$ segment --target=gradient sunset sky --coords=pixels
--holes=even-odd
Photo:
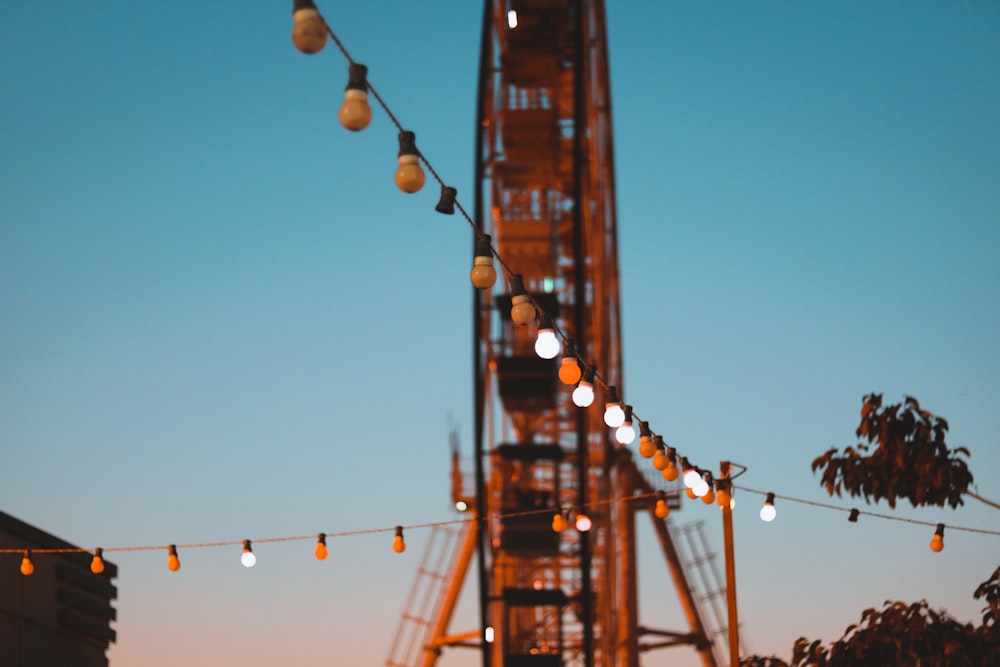
[[[310,541],[258,545],[254,569],[239,567],[239,547],[188,549],[179,573],[166,570],[166,551],[121,552],[112,548],[333,533],[449,520],[448,426],[454,420],[467,455],[472,443],[471,234],[464,221],[435,214],[436,186],[405,196],[394,185],[397,133],[380,109],[365,132],[349,133],[336,122],[348,68],[336,49],[305,57],[290,44],[291,2],[0,2],[0,509],[85,548],[104,547],[119,566],[118,641],[108,653],[114,667],[383,665],[430,532],[410,530],[405,555],[390,550],[391,532],[330,540],[330,559],[316,562]],[[736,494],[737,588],[746,646],[754,652],[787,656],[797,636],[834,640],[869,607],[924,598],[965,621],[981,618],[971,592],[999,565],[1000,537],[949,530],[941,554],[927,549],[934,528],[867,517],[850,525],[846,511],[864,501],[827,498],[808,464],[828,447],[854,444],[862,395],[875,391],[894,403],[911,394],[951,423],[949,443],[969,447],[978,493],[1000,499],[1000,296],[1000,4],[993,2],[610,2],[607,9],[616,154],[625,398],[670,442],[713,470],[723,458],[746,465],[745,486],[844,507],[843,513],[783,502],[770,525],[758,519],[759,495]],[[471,211],[481,3],[468,0],[425,1],[318,2],[322,13],[437,169]],[[640,534],[642,625],[682,630],[685,621],[651,531]],[[1000,512],[971,501],[959,511],[896,509],[895,516],[987,530],[1000,530]],[[722,559],[718,508],[691,503],[673,517],[678,525],[700,520]],[[645,667],[699,665],[694,652],[678,649],[644,655]],[[467,595],[453,631],[473,630],[479,621]],[[445,653],[447,665],[474,666],[476,652]]]

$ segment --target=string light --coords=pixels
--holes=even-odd
[[[325,560],[328,556],[328,550],[326,540],[326,533],[319,533],[314,551],[314,555],[317,560]]]
[[[710,486],[703,475],[699,474],[696,483],[691,487],[695,497],[702,498],[710,491]]]
[[[944,546],[944,539],[943,539],[945,527],[943,523],[938,523],[933,536],[929,544],[930,548],[933,552],[939,552],[943,550]]]
[[[575,520],[574,525],[576,530],[581,533],[585,533],[590,531],[592,527],[592,520],[586,514],[578,513]]]
[[[732,509],[732,496],[728,479],[721,479],[717,481],[716,498],[717,503],[721,508],[725,508],[727,505]]]
[[[482,234],[477,237],[474,255],[473,267],[470,273],[470,278],[473,286],[479,289],[490,289],[496,283],[497,275],[493,261],[491,236],[487,234]]]
[[[420,165],[420,154],[416,147],[415,140],[415,133],[411,131],[400,131],[399,136],[399,151],[397,160],[398,166],[395,176],[395,181],[400,190],[406,193],[416,193],[423,187],[426,177]]]
[[[676,453],[674,448],[668,446],[666,455],[667,459],[667,465],[662,471],[663,478],[668,481],[675,481],[678,477],[680,473],[677,467],[676,460]]]
[[[293,0],[293,23],[292,40],[297,49],[306,54],[315,54],[322,50],[327,40],[327,27],[319,13],[313,0]]]
[[[560,343],[557,337],[551,321],[546,315],[539,318],[539,326],[536,341],[534,347],[536,354],[543,359],[553,359],[559,354],[561,347]]]
[[[706,505],[715,503],[716,498],[716,494],[710,481],[707,485],[707,491],[701,497],[702,500]]]
[[[365,129],[370,123],[372,116],[372,112],[368,103],[367,80],[367,66],[357,63],[350,63],[348,82],[345,90],[344,101],[339,111],[339,120],[343,127],[351,131],[359,131]]]
[[[566,385],[575,385],[580,379],[582,375],[582,370],[577,355],[574,341],[570,339],[565,343],[565,350],[562,358],[558,375],[561,382]]]
[[[645,458],[649,458],[653,457],[657,450],[653,439],[651,431],[647,422],[640,420],[639,454]]]
[[[435,207],[435,211],[447,215],[453,215],[455,212],[455,206],[457,194],[457,190],[453,187],[442,185],[439,201]]]
[[[584,371],[581,379],[572,393],[572,400],[575,405],[581,408],[587,408],[593,403],[594,397],[593,380],[594,382],[594,367],[588,366]]]
[[[401,553],[405,551],[406,547],[403,535],[403,526],[396,526],[395,533],[392,545],[393,551],[397,553]]]
[[[848,520],[849,522],[856,523],[858,522],[859,510],[855,508],[851,508]]]
[[[632,421],[633,415],[633,407],[630,405],[625,405],[625,418],[623,423],[615,430],[615,439],[621,445],[626,446],[634,442],[636,436]]]
[[[681,457],[680,462],[685,486],[692,489],[702,478],[697,469],[692,465],[690,463],[686,457]]]
[[[624,422],[625,416],[624,410],[619,400],[616,387],[612,385],[608,387],[608,394],[605,406],[604,419],[605,424],[611,428],[617,428]]]
[[[20,567],[21,574],[25,576],[29,576],[33,574],[35,570],[34,565],[31,559],[30,550],[25,549],[23,553],[22,561]]]
[[[561,511],[554,514],[552,519],[551,526],[552,530],[556,533],[560,533],[564,531],[567,527],[567,522],[562,512]]]
[[[253,567],[256,563],[256,557],[252,550],[251,541],[248,539],[243,541],[243,550],[240,559],[242,565],[247,568]]]
[[[518,324],[523,325],[527,325],[535,319],[536,313],[536,309],[525,289],[522,275],[516,274],[511,277],[511,319]]]
[[[652,465],[656,470],[663,471],[669,464],[669,460],[666,451],[662,436],[658,434],[653,437],[653,445],[655,449],[655,452],[652,458]]]
[[[100,574],[104,572],[105,568],[105,564],[103,558],[103,549],[97,548],[91,561],[90,570],[95,574]]]
[[[768,492],[765,502],[759,513],[762,520],[766,522],[772,522],[776,516],[776,511],[774,505],[775,494],[771,492]]]
[[[670,512],[670,508],[667,502],[665,491],[657,491],[657,498],[654,510],[655,515],[657,518],[664,519],[668,517]]]
[[[168,559],[167,566],[170,571],[178,571],[181,567],[181,563],[178,556],[176,545],[171,544],[168,548]]]

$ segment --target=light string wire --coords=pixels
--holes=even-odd
[[[414,530],[475,522],[487,522],[505,518],[554,513],[552,507],[511,513],[496,513],[485,516],[397,526],[323,533],[327,539],[395,532],[399,529]],[[853,508],[847,509],[835,505],[773,493],[773,498],[832,510],[926,526],[936,526],[937,522],[911,519]],[[155,551],[173,548],[177,549],[218,548],[243,545],[246,540],[230,540],[164,545],[127,546],[102,548],[102,553]],[[33,555],[42,554],[93,553],[94,549],[73,548],[0,548],[0,554],[24,554],[27,550]],[[587,503],[583,508],[588,509],[621,502],[646,499],[650,500],[663,497],[657,492]],[[366,81],[367,89],[399,131],[404,132],[404,127],[388,105],[370,82]],[[253,544],[262,544],[316,540],[317,534],[252,539]],[[357,64],[329,24],[323,19],[327,33],[349,64]],[[485,235],[455,196],[454,205],[479,238]],[[1000,531],[960,526],[946,525],[949,530],[1000,536]],[[422,151],[418,151],[420,160],[442,188],[446,187],[445,182],[424,155]],[[491,252],[503,269],[509,281],[516,273],[504,260],[492,243]],[[583,367],[593,369],[595,382],[606,391],[611,390],[593,364],[588,364],[578,357]],[[732,483],[733,476],[726,480],[730,488],[766,496],[772,492],[764,492]],[[564,347],[571,340],[559,327],[556,321],[550,318],[553,329],[561,339]],[[529,292],[528,298],[541,318],[548,314]],[[680,494],[678,489],[665,491],[667,496]],[[633,408],[633,419],[642,421]],[[671,448],[678,458],[683,458],[675,448]],[[693,466],[701,474],[708,472],[698,467]],[[563,508],[556,508],[555,513],[563,513]]]
[[[729,483],[732,489],[763,496],[772,495],[773,499],[807,505],[849,514],[856,511],[858,515],[931,527],[935,527],[939,522],[907,518],[855,508],[849,508],[827,503],[754,489],[746,486]],[[489,514],[482,519],[475,517],[412,524],[400,526],[405,531],[410,531],[484,521],[488,522],[511,518],[528,516],[562,514],[564,508],[543,508],[522,511]],[[134,546],[104,547],[102,553],[153,551],[165,550],[172,546],[179,550],[241,546],[245,540],[220,541]],[[656,500],[662,497],[658,491],[611,499],[590,502],[582,507],[587,511],[614,504],[640,500]],[[393,533],[397,526],[353,530],[322,533],[328,539],[344,538],[384,533]],[[317,540],[317,532],[306,535],[286,536],[251,539],[252,544],[263,544]],[[93,549],[75,547],[71,548],[28,548],[32,555],[41,554],[93,553]],[[1000,537],[1000,531],[964,526],[945,524],[949,531],[959,531]],[[0,548],[0,554],[12,554],[23,555],[25,548]],[[662,492],[668,497],[681,495],[678,488]],[[570,511],[577,510],[571,506]]]

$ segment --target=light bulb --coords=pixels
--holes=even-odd
[[[639,454],[645,458],[649,458],[654,456],[656,449],[652,434],[650,430],[647,422],[640,420],[640,435]]]
[[[692,490],[695,496],[700,498],[706,495],[710,489],[709,485],[703,478],[699,478],[699,479],[692,488]]]
[[[654,437],[653,442],[655,449],[655,453],[652,458],[652,462],[655,469],[662,471],[669,465],[669,458],[667,455],[662,437],[658,434]]]
[[[663,469],[662,474],[663,479],[667,481],[674,481],[679,477],[679,472],[676,466],[672,463],[668,463],[667,467]]]
[[[567,527],[567,523],[562,513],[560,512],[553,515],[551,526],[553,531],[557,533],[563,532]]]
[[[592,527],[592,520],[586,515],[581,513],[577,515],[575,522],[575,527],[578,532],[584,533],[589,531]]]
[[[90,566],[92,573],[97,574],[103,573],[105,569],[105,564],[103,560],[103,549],[97,548],[91,562],[91,566]]]
[[[252,550],[251,544],[251,540],[244,540],[243,545],[243,551],[240,558],[241,563],[244,567],[249,568],[254,566],[256,562],[256,558]]]
[[[661,519],[667,518],[670,512],[670,508],[666,500],[665,492],[660,491],[656,494],[658,495],[654,510],[655,516]]]
[[[716,500],[718,504],[722,509],[730,505],[731,499],[731,494],[729,490],[724,487],[720,487],[716,494]]]
[[[625,421],[615,430],[615,438],[618,443],[624,445],[628,445],[634,442],[636,435],[632,420],[632,414],[633,410],[632,406],[625,406]]]
[[[561,346],[555,332],[550,320],[546,317],[541,319],[534,348],[537,355],[543,359],[554,359],[560,352]]]
[[[760,517],[763,521],[768,522],[773,521],[776,516],[776,511],[774,505],[774,493],[769,492],[767,496],[764,504],[760,511]]]
[[[516,9],[510,9],[507,13],[507,20],[508,28],[512,30],[518,27],[518,17]]]
[[[482,234],[477,237],[474,255],[474,263],[470,275],[471,282],[477,289],[489,289],[495,284],[497,276],[493,261],[492,240],[490,235]]]
[[[319,560],[325,560],[328,555],[328,550],[326,542],[326,533],[319,533],[314,551],[315,558]]]
[[[351,131],[360,131],[368,126],[372,117],[372,111],[367,101],[368,97],[367,76],[367,66],[352,62],[349,66],[349,79],[345,90],[344,101],[339,111],[339,119],[342,126]]]
[[[594,393],[593,386],[585,380],[581,380],[572,393],[572,399],[575,405],[581,408],[589,407],[593,403],[594,397]]]
[[[514,274],[511,279],[511,319],[518,324],[523,325],[527,325],[535,319],[536,311],[524,287],[523,278],[520,274]]]
[[[930,548],[933,552],[939,552],[943,550],[944,546],[943,535],[945,526],[941,523],[938,523],[935,532],[929,544]]]
[[[706,493],[702,495],[702,501],[706,504],[710,504],[714,503],[716,499],[716,495],[710,484]]]
[[[33,563],[31,559],[29,550],[25,550],[20,567],[21,574],[25,576],[29,576],[33,574],[35,570]]]
[[[582,373],[579,361],[575,355],[575,351],[571,352],[572,348],[569,348],[561,361],[559,372],[559,378],[562,383],[568,385],[574,385],[580,380]]]
[[[609,386],[607,400],[605,405],[604,420],[606,425],[611,428],[616,428],[624,423],[625,413],[623,408],[618,398],[617,392],[615,386]]]
[[[405,551],[406,547],[403,535],[403,529],[400,525],[395,528],[395,534],[392,546],[394,552],[401,553]]]
[[[415,134],[411,131],[400,131],[399,140],[398,166],[395,177],[396,184],[403,192],[410,193],[418,192],[423,187],[426,177],[420,165],[420,154],[415,145]]]
[[[171,571],[177,571],[182,567],[177,553],[176,545],[169,545],[168,550],[168,569]]]
[[[327,40],[327,29],[325,23],[319,13],[313,0],[293,0],[293,24],[292,38],[294,45],[304,54],[314,54],[323,49]]]
[[[697,498],[694,491],[693,487],[688,487],[684,490],[688,498],[693,500]]]
[[[681,457],[681,465],[685,486],[692,489],[702,477],[695,467],[691,465],[685,457]]]

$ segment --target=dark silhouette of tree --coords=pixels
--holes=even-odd
[[[869,394],[862,399],[861,422],[855,433],[862,441],[840,453],[834,447],[813,461],[812,471],[822,470],[822,484],[830,496],[845,492],[852,497],[863,496],[868,503],[885,500],[893,509],[898,499],[907,499],[915,507],[932,506],[956,508],[963,504],[963,496],[969,496],[995,507],[1000,506],[968,490],[974,479],[964,459],[971,455],[963,446],[951,451],[945,443],[948,422],[921,408],[916,398],[906,397],[903,403],[883,406],[881,394]],[[981,625],[959,622],[944,611],[934,611],[926,600],[914,603],[886,601],[882,609],[865,609],[859,623],[848,626],[842,638],[827,646],[801,636],[794,644],[790,663],[776,657],[749,656],[740,662],[745,667],[891,667],[1000,667],[1000,566],[989,579],[978,586],[973,599],[985,601]]]

